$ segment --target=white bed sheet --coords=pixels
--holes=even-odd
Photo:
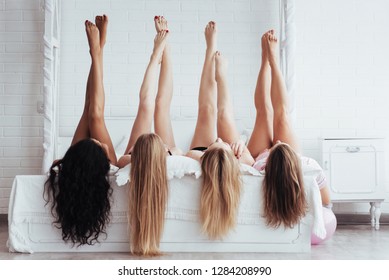
[[[260,188],[263,177],[254,169],[248,166],[242,166],[243,178],[244,183],[239,210],[237,227],[223,240],[210,241],[206,236],[202,234],[198,218],[201,180],[199,177],[201,173],[199,164],[191,159],[180,157],[168,157],[169,195],[164,232],[161,243],[161,250],[168,252],[297,252],[305,252],[310,250],[310,235],[312,227],[319,236],[325,234],[324,224],[321,217],[321,205],[320,194],[313,176],[307,171],[304,176],[310,206],[308,215],[294,229],[272,229],[267,227],[261,217],[262,209],[262,199],[260,193]],[[61,238],[61,231],[54,226],[50,208],[43,198],[43,186],[47,176],[16,176],[12,188],[9,209],[9,237],[7,245],[10,251],[27,253],[40,252],[65,252],[72,251],[125,252],[129,251],[127,227],[127,191],[128,167],[119,171],[112,179],[113,190],[111,220],[107,228],[107,236],[100,237],[100,243],[90,246],[73,247],[69,244],[65,244]]]

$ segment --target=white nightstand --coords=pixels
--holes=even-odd
[[[327,178],[328,185],[333,203],[352,202],[370,202],[371,226],[378,230],[380,226],[379,221],[381,214],[380,206],[385,197],[384,192],[384,184],[385,180],[384,173],[384,139],[380,138],[324,138],[322,141],[322,166]]]

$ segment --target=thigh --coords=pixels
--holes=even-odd
[[[89,127],[87,113],[84,112],[81,117],[76,129],[72,140],[71,145],[73,145],[78,142],[84,139],[86,139],[90,137]]]
[[[207,147],[216,140],[216,114],[213,109],[206,108],[204,109],[200,109],[198,115],[197,121],[193,138],[190,147],[191,149],[195,147]]]
[[[217,122],[217,129],[218,137],[219,137],[224,141],[230,144],[239,140],[240,136],[236,127],[236,126],[235,122],[233,118],[228,116],[228,117],[219,118]]]
[[[288,144],[294,149],[297,151],[299,150],[298,144],[293,130],[289,121],[285,120],[280,120],[276,122],[275,121],[273,128],[274,135],[273,138],[273,144],[274,144],[278,141],[280,141]]]
[[[175,143],[172,125],[169,118],[169,120],[165,122],[164,122],[162,127],[159,127],[155,126],[155,132],[158,136],[159,135],[163,142],[165,144],[170,148],[172,148],[176,146]]]
[[[215,141],[217,137],[216,135],[215,126],[214,124],[208,124],[200,123],[198,122],[195,129],[194,135],[191,142],[190,149],[197,147],[207,147]]]
[[[254,128],[249,141],[247,147],[253,157],[255,158],[266,149],[270,149],[272,145],[272,141],[273,137],[271,120],[265,117],[261,117],[257,115],[255,123]]]
[[[175,143],[172,125],[170,115],[170,111],[169,113],[170,107],[166,106],[160,109],[157,105],[156,107],[154,117],[154,126],[155,132],[169,148],[171,148],[175,147]]]
[[[144,108],[139,108],[138,111],[137,115],[132,128],[129,140],[127,147],[124,154],[128,154],[130,150],[135,144],[137,140],[142,134],[151,133],[152,121],[152,112],[148,112],[148,110],[152,110],[150,108],[145,110]]]
[[[113,146],[111,138],[105,124],[105,120],[98,120],[100,121],[95,121],[91,123],[89,128],[90,130],[90,137],[91,137],[107,145],[108,146],[109,154],[108,156],[112,164],[116,165],[117,164],[117,160],[115,150]]]

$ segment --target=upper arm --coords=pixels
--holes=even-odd
[[[121,156],[119,160],[117,162],[117,166],[120,168],[122,168],[127,165],[130,164],[131,160],[131,155],[127,154],[122,156]]]
[[[189,157],[198,161],[200,161],[203,154],[203,153],[204,152],[195,150],[191,150],[189,151],[184,155],[188,157]]]
[[[255,162],[255,161],[251,154],[245,145],[241,158],[238,160],[242,163],[252,166]]]

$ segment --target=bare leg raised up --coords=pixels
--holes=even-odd
[[[155,133],[160,136],[163,142],[170,148],[174,148],[175,144],[173,132],[170,115],[170,107],[172,99],[173,91],[173,71],[171,53],[171,48],[169,42],[166,42],[162,57],[161,66],[158,84],[158,90],[156,98],[154,118],[154,123]],[[157,33],[165,29],[168,32],[167,20],[162,16],[157,16],[154,18]]]
[[[271,76],[271,70],[269,60],[267,37],[267,33],[273,31],[269,31],[263,35],[261,39],[262,55],[262,60],[260,69],[257,80],[254,97],[254,101],[256,109],[256,118],[254,128],[247,147],[254,158],[266,149],[268,149],[272,146],[273,134],[273,111],[270,94]]]
[[[217,37],[217,33],[216,22],[210,21],[205,28],[206,50],[205,58],[201,77],[198,104],[198,114],[196,127],[190,148],[199,147],[207,147],[216,140],[216,115],[217,109],[216,105],[217,101],[215,74],[215,64],[214,55],[216,51]]]
[[[273,144],[276,144],[277,141],[288,143],[292,148],[298,151],[298,146],[296,138],[294,134],[290,123],[288,111],[287,96],[287,91],[284,79],[281,71],[279,66],[278,43],[277,39],[273,32],[268,32],[267,35],[266,45],[267,45],[269,57],[269,62],[271,70],[271,74],[272,78],[271,83],[271,100],[274,112],[273,125]]]
[[[104,115],[105,97],[103,83],[103,61],[102,56],[104,44],[101,44],[101,36],[99,28],[90,21],[86,21],[85,25],[92,62],[88,78],[87,85],[84,109],[82,116],[78,125],[72,141],[72,145],[83,139],[91,137],[100,142],[102,146],[107,152],[108,158],[112,164],[116,164],[116,156],[111,139],[107,130],[104,119]],[[108,22],[108,18],[105,15],[102,25],[106,26]],[[106,36],[105,31],[104,30],[102,36]]]
[[[145,75],[141,87],[139,97],[140,101],[136,118],[132,129],[130,138],[126,149],[125,154],[128,154],[133,146],[140,135],[151,132],[152,122],[154,113],[155,103],[156,82],[157,78],[159,61],[161,61],[165,47],[167,38],[169,33],[165,31],[159,31],[155,37],[154,42],[154,46],[150,61],[146,69]]]
[[[243,163],[250,165],[254,164],[253,163],[253,159],[250,153],[247,148],[242,141],[239,140],[239,134],[235,123],[232,104],[228,90],[227,81],[227,61],[221,54],[218,50],[215,54],[215,79],[217,83],[217,125],[218,137],[219,137],[226,142],[231,145],[232,150],[237,158]]]
[[[232,102],[231,102],[227,84],[227,61],[224,56],[223,57],[219,51],[215,52],[215,79],[217,83],[217,130],[218,136],[226,142],[230,144],[239,140],[239,134],[236,127],[234,119]]]

